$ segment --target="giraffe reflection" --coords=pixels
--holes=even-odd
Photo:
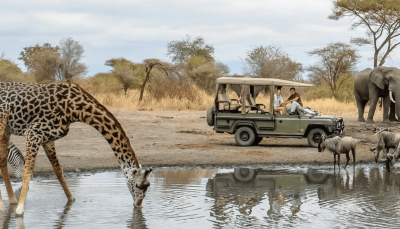
[[[128,224],[128,228],[142,229],[146,229],[148,228],[147,226],[145,217],[143,216],[142,209],[139,209],[137,208],[133,210],[133,215],[131,219],[127,222]]]

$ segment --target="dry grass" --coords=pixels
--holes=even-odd
[[[184,99],[174,98],[166,98],[158,99],[152,98],[150,94],[145,91],[143,99],[140,103],[138,100],[139,96],[139,90],[132,90],[128,92],[127,97],[121,94],[95,94],[94,96],[98,101],[104,105],[109,108],[129,110],[190,110],[203,111],[207,110],[208,106],[212,105],[213,101],[213,97],[209,95],[202,91],[198,90],[198,96],[191,100],[183,98]]]
[[[205,111],[213,102],[214,96],[206,93],[201,90],[196,90],[196,97],[190,99],[182,98],[184,99],[174,98],[164,98],[160,99],[152,98],[150,92],[145,92],[143,100],[144,101],[138,102],[139,94],[139,90],[129,90],[126,98],[123,94],[113,94],[115,93],[103,94],[99,93],[94,95],[100,102],[109,108],[129,110],[182,110]],[[339,102],[333,99],[316,99],[318,100],[303,101],[305,107],[309,107],[324,114],[356,114],[357,112],[356,102],[350,103]],[[268,110],[269,104],[269,95],[260,94],[255,102],[265,104]],[[231,91],[229,94],[231,98],[238,99],[236,93]],[[286,98],[285,94],[283,97]]]

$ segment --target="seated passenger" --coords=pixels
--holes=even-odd
[[[302,108],[303,104],[299,94],[297,92],[296,94],[295,88],[290,88],[290,92],[291,94],[287,100],[284,102],[291,102],[292,104],[290,108],[290,110],[289,115],[294,114],[297,108]]]
[[[281,95],[281,90],[279,87],[276,91],[276,93],[274,95],[274,110],[275,112],[279,112],[284,115],[286,115],[286,104],[288,103],[284,102],[284,101]]]

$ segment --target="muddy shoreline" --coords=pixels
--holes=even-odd
[[[319,165],[333,163],[333,156],[329,153],[318,153],[317,149],[309,147],[306,139],[265,138],[258,146],[246,147],[240,147],[236,146],[233,135],[215,133],[206,123],[204,111],[140,111],[110,110],[121,123],[130,140],[133,148],[141,164],[146,167],[178,166],[183,167],[187,166],[192,167],[197,166],[201,167],[259,165],[300,165],[304,164]],[[119,168],[119,164],[106,140],[94,128],[82,123],[73,123],[68,136],[56,141],[57,156],[64,171],[87,171],[100,169],[102,170]],[[357,122],[357,114],[349,115],[331,114],[337,117],[343,117],[346,126],[344,136],[351,136],[359,140],[356,157],[356,163],[373,163],[373,157],[368,148],[375,145],[378,137],[370,130],[374,126],[368,126],[364,123]],[[41,148],[36,160],[35,171],[39,173],[52,171],[52,168],[43,150]],[[25,155],[25,141],[23,137],[12,136],[11,140]],[[381,117],[377,114],[375,126],[381,127],[388,126],[380,121]],[[343,154],[340,161],[344,165],[346,159]],[[400,128],[399,124],[390,124],[395,128]]]

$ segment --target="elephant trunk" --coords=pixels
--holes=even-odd
[[[398,118],[400,118],[400,91],[397,92],[397,90],[394,94],[395,106],[395,112]]]

